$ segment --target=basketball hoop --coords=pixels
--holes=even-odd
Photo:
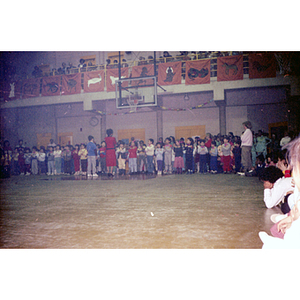
[[[130,108],[130,112],[136,112],[138,104],[138,103],[143,101],[144,99],[144,97],[141,91],[137,91],[139,90],[137,89],[136,88],[135,93],[131,94],[129,94],[129,96],[127,100],[127,102]]]
[[[130,112],[136,112],[138,103],[139,102],[138,99],[129,99],[132,97],[128,96],[130,97],[127,99],[127,102],[130,108]]]
[[[115,85],[116,89],[115,93],[116,95],[116,108],[126,108],[130,107],[130,112],[135,112],[137,107],[153,106],[157,106],[157,80],[156,76],[148,76],[146,77],[138,77],[122,78],[116,81]]]

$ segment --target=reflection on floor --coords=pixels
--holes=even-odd
[[[161,176],[141,174],[137,175],[116,176],[111,179],[106,176],[93,177],[75,176],[15,176],[0,180],[1,195],[0,210],[0,248],[51,249],[167,249],[230,249],[261,248],[262,244],[258,235],[259,230],[269,233],[272,225],[270,215],[281,212],[279,208],[267,209],[263,201],[263,185],[256,177],[248,177],[231,174],[217,174],[165,175]]]
[[[131,175],[129,174],[123,175],[119,175],[109,176],[106,174],[102,174],[97,177],[89,176],[77,175],[73,175],[53,176],[49,176],[46,178],[40,178],[43,180],[146,180],[155,178],[158,176],[155,174],[149,174],[143,173],[141,174],[135,174]]]

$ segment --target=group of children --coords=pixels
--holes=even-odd
[[[203,140],[199,137],[175,140],[173,136],[167,137],[164,141],[161,137],[155,145],[153,139],[149,139],[146,145],[143,140],[136,140],[132,137],[129,145],[120,140],[115,147],[117,161],[113,173],[125,174],[127,161],[130,175],[143,172],[151,174],[155,173],[159,175],[166,174],[199,173],[203,174],[210,173],[214,174],[219,173],[237,173],[241,168],[241,141],[239,136],[235,136],[230,132],[226,137],[219,134],[215,137],[208,132]],[[62,146],[54,144],[52,139],[46,149],[43,145],[38,150],[36,146],[31,149],[23,146],[23,142],[21,139],[13,151],[6,140],[1,150],[1,166],[2,174],[27,175],[45,174],[50,175],[71,174],[78,175],[87,175],[88,161],[88,151],[85,143],[79,144]],[[274,157],[274,152],[259,149],[259,153],[253,145],[254,150],[253,163],[253,170],[246,175],[253,176],[258,175],[259,169],[269,165],[276,164],[278,157]],[[100,145],[96,144],[97,152],[95,153],[96,159],[94,173],[101,174],[107,174],[106,159],[106,144],[103,140]],[[257,140],[254,145],[258,144]]]
[[[236,147],[240,149],[239,144],[229,143],[225,136],[223,145],[212,140],[208,134],[205,140],[188,138],[185,143],[183,138],[179,140],[175,141],[174,137],[167,137],[164,142],[162,138],[154,145],[154,140],[150,138],[147,145],[142,141],[137,141],[132,137],[130,144],[126,145],[123,141],[119,141],[115,149],[117,161],[115,173],[119,170],[120,175],[126,174],[126,162],[128,165],[130,174],[145,173],[151,174],[156,173],[159,175],[176,173],[181,174],[185,172],[189,174],[194,172],[207,173],[207,172],[216,173],[223,169],[229,172],[232,170],[233,162],[233,148]],[[37,147],[30,148],[23,145],[22,139],[13,151],[7,140],[1,150],[1,173],[6,177],[11,174],[16,175],[39,175],[43,174],[52,175],[70,174],[79,175],[87,175],[88,157],[88,151],[85,144],[67,145],[65,146],[55,145],[52,139],[46,149],[42,145],[39,150]],[[101,145],[97,145],[96,162],[96,173],[107,174],[106,161],[106,144],[104,140]],[[238,152],[240,158],[240,150]]]

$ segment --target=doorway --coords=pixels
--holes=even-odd
[[[73,134],[72,132],[68,132],[66,133],[58,133],[58,141],[60,142],[58,142],[60,146],[73,145]]]
[[[37,136],[37,147],[39,150],[41,146],[45,146],[43,147],[47,148],[47,146],[50,142],[51,137],[52,139],[52,134],[50,133],[38,133]]]

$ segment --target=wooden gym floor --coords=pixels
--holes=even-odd
[[[45,249],[212,249],[254,249],[263,247],[257,232],[262,231],[269,232],[271,226],[270,215],[280,212],[279,208],[267,209],[263,202],[263,185],[256,176],[252,178],[229,174],[204,175],[193,174],[191,175],[170,175],[158,177],[142,175],[126,176],[109,180],[105,177],[93,178],[86,178],[70,176],[14,176],[8,179],[1,179],[0,242],[0,248]]]

